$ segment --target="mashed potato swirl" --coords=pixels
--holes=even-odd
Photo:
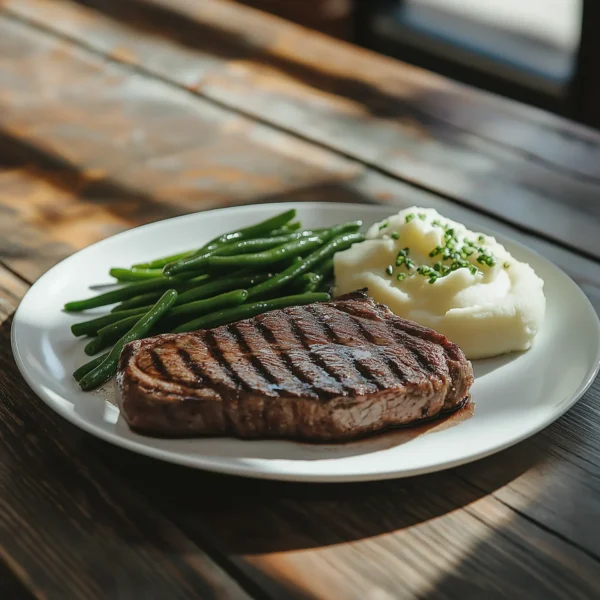
[[[505,248],[490,236],[470,231],[463,225],[445,218],[432,209],[411,207],[369,228],[366,240],[336,254],[334,261],[336,295],[364,288],[375,301],[385,304],[396,314],[439,331],[461,347],[468,358],[475,359],[530,349],[544,319],[546,302],[543,290],[543,282],[529,265],[515,260]]]

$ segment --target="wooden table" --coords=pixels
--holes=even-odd
[[[9,343],[11,316],[20,298],[39,275],[75,250],[127,228],[183,213],[246,203],[315,200],[388,203],[391,211],[413,203],[435,207],[448,216],[505,233],[539,251],[570,274],[600,311],[600,134],[536,110],[466,88],[436,76],[335,41],[252,10],[218,0],[73,1],[5,0],[0,6],[0,456],[1,598],[147,599],[210,598],[304,599],[489,598],[598,598],[600,591],[600,380],[565,417],[531,439],[493,457],[446,472],[411,479],[359,485],[306,485],[246,480],[178,468],[113,448],[74,428],[49,410],[29,389],[15,367]]]

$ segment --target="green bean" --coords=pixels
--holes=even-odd
[[[193,301],[203,299],[235,289],[243,289],[255,285],[268,279],[270,275],[262,273],[257,274],[241,275],[241,271],[224,276],[192,289],[181,293],[176,303],[177,306],[186,304]]]
[[[328,259],[316,265],[316,266],[313,270],[314,272],[326,277],[333,273],[334,265],[334,261],[333,257]]]
[[[157,291],[155,292],[149,292],[123,301],[112,308],[111,312],[118,312],[139,307],[148,307],[156,302],[163,292]],[[199,287],[210,281],[210,275],[204,274],[171,286],[182,294],[186,292]],[[176,280],[179,278],[171,278]]]
[[[163,277],[146,281],[133,283],[124,287],[89,298],[82,300],[68,302],[64,307],[64,311],[76,312],[101,306],[113,304],[139,295],[151,291],[159,291],[171,288],[176,289],[185,284],[189,278],[184,275],[172,277]]]
[[[210,298],[189,303],[173,308],[167,316],[165,320],[167,326],[175,321],[180,322],[182,317],[188,318],[195,317],[200,317],[213,311],[241,305],[248,299],[248,292],[244,289],[238,289]]]
[[[289,242],[315,236],[311,230],[279,236],[266,238],[260,238],[247,240],[243,240],[224,245],[202,254],[196,254],[177,262],[167,265],[163,270],[165,275],[170,276],[179,273],[206,268],[210,263],[210,258],[215,255],[222,256],[243,255],[271,249]]]
[[[132,265],[132,268],[137,269],[161,269],[167,264],[174,262],[191,255],[198,251],[196,249],[164,257],[157,259],[144,263],[139,263]]]
[[[183,317],[189,318],[193,316],[198,317],[221,308],[231,307],[240,305],[246,300],[248,295],[246,290],[240,289],[209,298],[188,303],[177,307],[172,308],[166,318],[167,322],[171,323],[176,319]],[[140,316],[144,314],[144,309],[140,313],[126,317],[121,320],[108,324],[98,330],[98,337],[93,339],[86,345],[85,350],[86,354],[93,355],[109,345],[117,339],[133,325]]]
[[[131,316],[140,316],[146,312],[152,306],[145,306],[143,307],[139,307],[108,314],[83,322],[73,324],[71,327],[72,334],[77,337],[88,335],[94,335],[102,328],[113,323],[124,319]]]
[[[159,292],[148,292],[148,293],[139,295],[132,298],[128,300],[125,300],[114,307],[111,311],[111,313],[120,312],[134,308],[143,307],[156,302],[162,293]]]
[[[315,291],[320,292],[330,293],[330,295],[333,291],[334,281],[332,278],[325,279],[327,278],[323,278],[316,288]]]
[[[132,328],[118,341],[108,354],[102,363],[82,377],[79,381],[80,387],[84,390],[89,390],[99,386],[112,377],[116,370],[119,358],[123,348],[127,344],[133,341],[144,337],[160,320],[165,313],[170,309],[177,298],[177,292],[173,289],[168,289],[153,307],[146,314],[142,316]]]
[[[270,311],[291,306],[296,306],[325,301],[330,299],[329,294],[317,293],[312,293],[276,298],[276,299],[260,301],[214,312],[181,325],[174,330],[175,333],[179,333],[198,330],[199,329],[206,329],[252,317]]]
[[[296,222],[289,223],[278,229],[271,231],[270,235],[275,236],[289,234],[301,229],[302,225],[301,222],[296,221]]]
[[[296,209],[291,209],[254,225],[221,235],[213,239],[203,248],[209,250],[217,246],[221,246],[227,243],[234,241],[259,237],[269,234],[275,229],[281,228],[294,218],[296,214]]]
[[[321,234],[320,232],[318,234],[322,236],[325,235],[327,241],[339,236],[344,233],[353,233],[358,231],[362,225],[362,221],[351,221],[336,225],[323,231],[328,233]]]
[[[109,274],[120,282],[128,282],[143,281],[162,277],[162,269],[144,269],[134,268],[130,269],[122,268],[110,268]]]
[[[266,238],[260,238],[238,241],[219,247],[213,256],[225,256],[240,255],[252,253],[270,249],[283,244],[304,238],[313,237],[318,235],[312,230],[305,230],[300,232],[296,232],[278,236],[270,236]]]
[[[297,277],[309,271],[315,265],[331,257],[337,252],[345,249],[349,247],[354,243],[360,242],[364,240],[364,235],[360,233],[347,233],[334,238],[324,245],[314,251],[300,262],[292,265],[268,280],[252,287],[248,290],[250,300],[265,294],[281,288]]]
[[[272,275],[265,273],[242,275],[247,270],[243,270],[222,277],[180,293],[174,306],[180,306],[194,301],[212,297],[222,293],[237,289],[245,289],[268,279]],[[126,302],[120,303],[119,307],[124,306],[123,310],[116,310],[116,306],[111,314],[122,314],[126,312]],[[146,310],[150,307],[147,302],[142,305],[129,305],[134,308]],[[113,321],[106,320],[107,324]],[[157,298],[151,298],[152,301]]]
[[[233,240],[250,239],[263,234],[278,235],[283,235],[291,233],[301,228],[300,222],[290,223],[286,223],[295,217],[295,210],[288,211],[262,222],[247,228],[228,233],[220,236],[212,240],[200,248],[153,260],[149,262],[133,264],[133,268],[162,268],[169,264],[194,255],[203,254],[205,250],[214,249],[209,246],[219,246]]]
[[[213,268],[218,267],[232,267],[236,266],[257,267],[275,264],[287,258],[300,255],[314,250],[323,244],[322,238],[313,235],[313,237],[303,238],[278,246],[270,250],[253,254],[249,254],[234,256],[212,256],[208,258],[208,265]]]
[[[323,279],[323,276],[313,272],[311,273],[306,273],[293,280],[285,289],[284,295],[293,294],[308,293],[314,291]],[[279,292],[277,289],[276,292],[279,296]]]
[[[93,370],[103,362],[108,356],[108,352],[86,363],[80,367],[73,373],[73,377],[78,381],[85,375]]]
[[[89,356],[93,356],[102,350],[110,346],[117,338],[115,338],[112,340],[106,340],[102,339],[98,336],[92,338],[84,348],[84,352]],[[130,318],[130,325],[135,324],[136,320],[140,318],[140,315],[135,316],[137,317]]]

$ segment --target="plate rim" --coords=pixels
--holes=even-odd
[[[207,210],[168,218],[131,228],[89,245],[68,256],[42,274],[30,287],[21,300],[14,314],[11,329],[11,349],[19,371],[33,393],[37,396],[51,409],[70,423],[99,439],[123,449],[166,462],[196,469],[250,478],[311,483],[336,483],[384,480],[404,478],[441,471],[480,460],[509,448],[535,435],[563,416],[589,389],[600,370],[600,319],[589,299],[573,279],[558,266],[535,250],[518,241],[487,227],[476,226],[480,231],[497,239],[503,244],[507,241],[512,245],[534,255],[543,262],[548,264],[569,280],[595,324],[596,334],[596,354],[593,367],[588,371],[575,392],[555,410],[534,427],[501,444],[457,459],[438,462],[426,467],[413,467],[399,471],[391,469],[373,473],[347,474],[306,474],[274,472],[231,463],[227,465],[216,462],[211,458],[184,454],[180,451],[167,450],[148,445],[142,442],[103,429],[83,418],[78,413],[66,409],[52,397],[55,392],[49,392],[32,377],[19,351],[18,332],[22,307],[26,298],[34,292],[36,286],[51,277],[55,269],[62,268],[81,253],[111,243],[116,239],[163,226],[167,222],[172,223],[215,213],[224,214],[246,210],[252,212],[257,210],[298,208],[313,209],[322,208],[342,210],[346,207],[354,209],[361,208],[365,210],[397,209],[402,210],[401,206],[361,203],[314,202],[287,202],[252,204]]]

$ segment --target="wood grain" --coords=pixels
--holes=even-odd
[[[338,151],[372,167],[568,245],[599,259],[600,240],[596,234],[599,214],[596,199],[600,190],[600,134],[548,114],[466,88],[431,74],[318,35],[253,10],[214,0],[194,4],[184,0],[111,2],[107,0],[86,0],[87,7],[67,1],[9,0],[5,5],[10,12],[71,37],[78,43],[217,102]]]
[[[7,269],[0,263],[0,326],[12,315],[21,299],[29,287],[25,282]]]
[[[353,177],[363,169],[351,161],[256,123],[156,81],[147,80],[134,73],[26,26],[0,18],[0,78],[11,83],[0,90],[0,128],[0,158],[7,165],[0,172],[0,208],[4,234],[0,239],[0,259],[30,280],[76,249],[135,225],[197,210],[290,197],[323,200],[331,183]]]

